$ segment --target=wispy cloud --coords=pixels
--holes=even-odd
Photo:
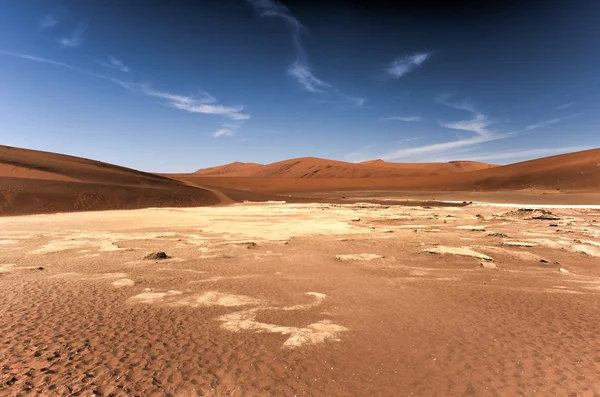
[[[296,62],[292,64],[288,70],[288,73],[296,78],[299,83],[308,91],[315,93],[323,93],[325,89],[330,88],[330,85],[315,77],[307,66]]]
[[[569,102],[571,103],[568,103],[555,107],[555,110],[561,110],[569,108],[574,105],[574,102]]]
[[[385,70],[391,77],[397,79],[403,76],[413,70],[419,67],[427,60],[431,57],[431,53],[414,53],[416,54],[409,55],[395,59]]]
[[[460,137],[453,141],[444,142],[409,148],[403,148],[386,153],[380,157],[385,160],[414,159],[421,161],[428,159],[438,161],[452,153],[456,154],[458,150],[466,150],[471,147],[489,142],[508,138],[557,123],[567,119],[579,116],[581,113],[543,121],[530,125],[521,130],[501,133],[490,130],[489,126],[493,124],[488,117],[472,105],[466,102],[452,102],[448,95],[438,97],[436,101],[445,106],[470,113],[471,117],[467,119],[451,122],[441,122],[440,126],[450,129],[474,133],[474,136],[464,138]],[[500,154],[493,154],[485,157],[481,156],[471,158],[475,160],[491,160],[500,159]],[[554,149],[540,149],[538,156],[549,152]],[[507,158],[518,158],[517,154],[511,153],[511,157],[507,154],[501,154]],[[565,151],[573,151],[577,148],[569,148]]]
[[[109,62],[98,62],[102,65],[122,72],[128,73],[131,72],[130,67],[126,66],[123,62],[111,56],[109,56]]]
[[[423,156],[429,156],[433,154],[439,157],[439,153],[443,153],[492,141],[508,138],[517,134],[513,132],[503,133],[495,133],[487,128],[492,124],[487,116],[479,111],[473,106],[465,102],[460,103],[451,101],[448,95],[438,97],[436,101],[445,106],[470,113],[472,117],[468,119],[452,122],[446,122],[440,123],[440,126],[451,129],[470,132],[475,134],[473,137],[462,138],[452,141],[444,142],[409,148],[403,148],[386,153],[380,157],[385,160],[394,160],[412,158],[423,160]]]
[[[218,138],[224,136],[230,136],[234,134],[234,131],[230,129],[226,128],[222,128],[218,130],[212,135],[216,138]]]
[[[576,117],[577,117],[584,113],[578,113],[567,116],[558,118],[555,118],[543,121],[530,125],[525,128],[525,131],[529,131],[541,128],[558,123],[565,120]]]
[[[135,84],[120,82],[119,84],[133,91],[139,92],[147,96],[157,98],[164,100],[164,104],[170,107],[192,113],[208,114],[215,115],[224,116],[237,121],[241,121],[250,119],[250,115],[241,112],[245,108],[241,105],[235,106],[226,106],[218,104],[216,98],[204,92],[194,96],[187,96],[156,90],[145,84]]]
[[[62,47],[67,48],[77,47],[82,45],[84,41],[84,34],[87,29],[84,25],[81,24],[68,36],[63,37],[58,40],[59,43]]]
[[[413,157],[422,160],[422,156],[436,153],[445,152],[468,146],[479,144],[501,139],[507,138],[515,134],[498,134],[496,135],[487,137],[479,136],[447,142],[434,144],[411,148],[401,149],[386,153],[380,157],[384,160],[394,160]]]
[[[467,120],[463,120],[455,122],[440,123],[440,126],[451,129],[458,130],[473,132],[481,136],[487,136],[491,134],[487,127],[491,124],[488,120],[487,116],[481,113],[475,112],[473,118]]]
[[[49,14],[39,19],[41,20],[37,21],[39,22],[39,26],[44,29],[50,28],[56,26],[58,23],[58,21],[53,15]]]
[[[244,107],[240,105],[236,106],[226,106],[219,104],[216,98],[207,93],[201,92],[199,95],[189,96],[180,95],[154,89],[148,84],[144,84],[129,82],[82,69],[63,63],[44,58],[29,55],[4,52],[0,52],[0,55],[4,55],[40,63],[47,64],[63,68],[82,74],[107,81],[126,89],[131,92],[140,94],[149,97],[161,99],[166,106],[192,113],[196,113],[223,116],[236,121],[242,121],[250,119],[250,115],[243,113]]]
[[[213,137],[216,138],[222,137],[233,136],[241,126],[242,126],[243,122],[239,122],[235,123],[224,123],[222,124],[220,129],[213,133]]]
[[[246,0],[257,12],[261,17],[274,17],[282,19],[286,24],[289,31],[296,54],[296,59],[288,68],[287,72],[291,76],[308,92],[332,96],[337,98],[337,102],[341,101],[359,107],[365,104],[366,99],[346,94],[331,84],[315,76],[309,64],[309,60],[302,42],[302,32],[306,29],[285,5],[273,0]]]
[[[551,148],[542,148],[522,150],[505,151],[498,153],[492,153],[470,156],[469,155],[469,160],[476,161],[489,161],[515,159],[532,159],[567,153],[575,152],[590,149],[592,147],[578,146],[569,146],[571,147]]]
[[[386,121],[395,121],[412,122],[416,122],[421,120],[421,117],[417,116],[392,116],[394,117],[389,117],[381,119],[381,120]]]

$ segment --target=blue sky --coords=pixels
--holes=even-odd
[[[208,0],[198,1],[57,1],[6,1],[0,17],[0,143],[86,157],[148,171],[185,172],[234,161],[267,163],[294,157],[314,156],[347,161],[360,161],[379,158],[396,162],[476,160],[502,164],[600,146],[600,23],[600,5],[596,0],[527,2],[527,6],[511,1],[486,3],[467,0],[437,9],[434,1],[425,1],[427,8],[419,8],[414,1],[388,6],[383,2],[337,1]]]

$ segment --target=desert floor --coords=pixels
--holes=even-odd
[[[248,203],[217,207],[88,212],[0,218],[0,395],[161,396],[410,396],[595,396],[600,394],[600,208],[545,208],[475,204],[464,207],[415,207],[366,204],[318,204]],[[166,251],[170,259],[143,259],[151,251]]]

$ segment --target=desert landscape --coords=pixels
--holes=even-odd
[[[600,149],[504,166],[470,162],[412,164],[373,162],[357,164],[307,158],[266,165],[236,163],[188,174],[151,174],[75,157],[8,147],[0,148],[0,274],[1,302],[0,395],[89,396],[318,396],[324,395],[516,396],[594,396],[600,394],[600,349],[596,343],[600,300]]]
[[[458,1],[416,0],[88,0],[7,1],[0,14],[0,397],[600,397],[600,66],[600,0]]]

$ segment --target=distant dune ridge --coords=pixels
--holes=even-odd
[[[351,178],[396,177],[434,175],[447,173],[471,171],[495,167],[495,165],[466,161],[458,161],[446,163],[394,163],[376,160],[359,163],[353,163],[310,157],[286,160],[265,165],[253,163],[232,163],[221,166],[198,170],[193,175],[240,177],[252,177],[273,178],[277,177],[296,178]]]
[[[312,158],[293,159],[266,165],[261,167],[209,177],[196,174],[177,174],[172,177],[202,185],[217,187],[241,189],[254,192],[287,194],[313,192],[354,191],[489,191],[533,189],[585,193],[600,193],[600,148],[554,156],[502,166],[466,161],[443,163],[392,163],[376,160],[356,164]]]
[[[232,173],[243,172],[247,172],[247,171],[260,168],[264,166],[263,164],[253,163],[234,162],[229,164],[199,170],[193,173],[196,175],[204,175],[208,176],[213,175],[227,175]]]
[[[480,191],[491,192],[529,189],[596,194],[600,193],[600,149],[596,149],[533,160],[503,166],[467,161],[457,161],[445,163],[394,163],[377,160],[355,163],[329,160],[310,157],[287,160],[265,165],[254,163],[235,162],[227,165],[202,169],[190,174],[153,174],[87,159],[47,152],[0,146],[0,215],[12,215],[74,211],[163,207],[205,206],[236,201],[278,199],[278,195],[342,191],[427,191],[438,192],[457,191],[465,192]]]

